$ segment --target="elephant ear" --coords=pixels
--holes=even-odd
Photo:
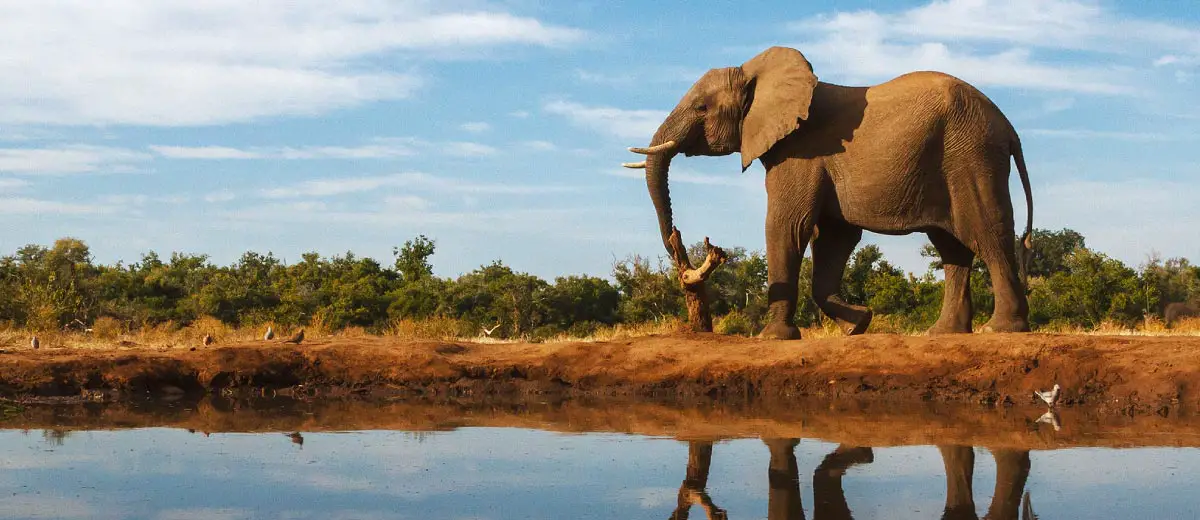
[[[753,98],[742,122],[741,135],[741,151],[743,172],[755,160],[765,153],[777,142],[796,130],[799,120],[808,118],[813,93],[818,80],[806,58],[797,50],[785,47],[771,47],[743,64],[741,68],[747,80],[748,94]]]

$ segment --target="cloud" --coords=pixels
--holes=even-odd
[[[542,109],[548,113],[565,117],[572,123],[578,126],[623,139],[638,141],[648,141],[666,116],[668,112],[655,110],[629,110],[603,106],[590,106],[568,101],[553,101],[545,104]]]
[[[532,140],[530,141],[526,141],[521,143],[522,146],[529,149],[539,151],[556,151],[558,148],[555,144],[548,141],[540,140]]]
[[[485,132],[491,129],[491,124],[484,122],[468,122],[461,125],[461,128],[465,131],[472,133],[480,133]]]
[[[182,0],[95,2],[80,0],[49,0],[34,2],[7,2],[0,23],[0,124],[126,124],[163,126],[224,124],[277,116],[311,115],[375,101],[407,98],[424,84],[424,75],[403,64],[404,58],[448,52],[470,55],[469,50],[510,45],[559,47],[578,42],[584,32],[494,10],[451,11],[444,5],[420,0],[343,2],[270,0],[251,2],[220,0],[201,2]]]
[[[941,70],[982,86],[995,86],[1102,95],[1136,95],[1141,78],[1120,61],[1144,65],[1158,56],[1163,65],[1180,60],[1176,57],[1162,58],[1163,47],[1195,53],[1200,32],[1159,22],[1122,18],[1099,3],[1068,0],[937,0],[918,7],[890,14],[867,10],[823,15],[791,24],[792,29],[813,36],[808,42],[795,45],[812,56],[819,74],[844,75],[848,80],[861,82],[883,80],[911,70]],[[1045,49],[1052,52],[1072,52],[1083,58],[1081,66],[1036,57],[1032,49]],[[1088,59],[1081,51],[1107,55],[1103,60]]]
[[[480,183],[440,177],[418,172],[408,172],[389,175],[317,179],[302,182],[293,186],[268,189],[261,194],[267,198],[276,198],[325,197],[355,193],[369,192],[385,188],[406,188],[445,192],[489,194],[534,194],[573,191],[575,187],[543,185],[518,185],[499,183]]]
[[[129,172],[134,164],[148,161],[151,157],[147,154],[126,149],[87,145],[68,145],[54,148],[12,148],[0,149],[0,172],[24,174],[57,174],[99,172]]]
[[[190,509],[169,509],[161,511],[155,516],[155,520],[238,520],[254,518],[255,516],[252,511],[244,509],[222,508],[192,508]]]
[[[14,178],[0,178],[0,193],[20,191],[29,186],[30,183],[26,180]]]
[[[239,148],[224,146],[177,146],[155,145],[149,148],[160,156],[173,159],[208,160],[308,160],[331,159],[388,159],[415,155],[422,151],[429,151],[461,157],[477,157],[493,155],[499,151],[493,147],[473,142],[434,142],[413,138],[376,138],[368,144],[353,146],[258,147]]]
[[[1109,139],[1145,142],[1150,141],[1159,142],[1163,141],[1192,140],[1200,138],[1200,136],[1190,135],[1168,135],[1159,133],[1110,131],[1083,129],[1048,129],[1034,128],[1018,131],[1022,135],[1033,135],[1045,137],[1068,139]]]
[[[77,204],[55,201],[15,197],[0,197],[0,215],[93,215],[118,213],[122,211],[120,207],[112,205]]]
[[[423,211],[431,208],[431,203],[427,200],[418,196],[412,195],[401,195],[397,196],[385,197],[384,202],[385,206],[401,211]]]
[[[762,178],[748,174],[712,175],[693,172],[674,167],[669,174],[669,182],[676,183],[725,186],[761,189],[763,184]],[[624,168],[607,170],[605,174],[613,176],[641,180],[645,179],[644,170],[635,170]]]
[[[237,199],[237,194],[227,190],[222,190],[205,195],[203,199],[207,202],[212,203],[228,202]]]

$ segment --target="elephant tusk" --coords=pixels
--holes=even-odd
[[[646,169],[646,164],[645,160],[640,162],[632,163],[630,162],[622,163],[622,167],[633,169]]]
[[[655,154],[669,151],[676,146],[676,142],[672,140],[658,145],[646,148],[634,147],[630,147],[628,150],[632,152],[647,155]]]

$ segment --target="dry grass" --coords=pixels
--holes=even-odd
[[[183,328],[171,322],[130,331],[125,323],[103,317],[95,322],[90,333],[78,331],[45,331],[36,334],[43,348],[98,349],[120,348],[135,349],[167,349],[201,347],[204,334],[212,334],[216,345],[260,341],[268,325],[274,328],[277,340],[293,335],[300,327],[286,327],[268,322],[235,329],[214,318],[203,317]],[[360,327],[350,327],[334,332],[318,314],[304,327],[307,338],[335,337],[360,338],[380,335],[409,341],[432,340],[485,343],[507,343],[537,341],[549,343],[617,341],[642,337],[675,333],[683,329],[685,322],[677,317],[647,323],[600,326],[586,336],[561,333],[552,337],[535,339],[531,337],[505,338],[487,337],[469,321],[443,317],[395,320],[379,335]],[[1183,318],[1169,328],[1159,319],[1152,317],[1134,327],[1107,321],[1092,329],[1056,323],[1041,327],[1036,332],[1077,335],[1162,336],[1200,336],[1200,318]],[[0,349],[28,349],[32,332],[7,322],[0,322]],[[899,317],[875,315],[868,333],[922,336],[924,331],[912,331]],[[844,335],[835,322],[824,316],[820,323],[800,330],[805,339],[837,338]],[[756,336],[757,330],[746,331],[741,317],[723,317],[714,320],[718,333],[742,336]]]

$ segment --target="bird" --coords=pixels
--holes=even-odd
[[[1026,490],[1023,496],[1022,506],[1021,520],[1037,520],[1038,516],[1034,512],[1031,505],[1030,492]]]
[[[486,336],[490,337],[493,332],[502,324],[498,322],[497,324],[490,328],[490,329],[485,327],[481,327],[481,329]]]
[[[1061,387],[1056,382],[1049,392],[1034,391],[1034,395],[1043,401],[1050,407],[1054,407],[1060,395]]]
[[[264,335],[263,339],[267,341],[272,340],[274,337],[274,332],[272,327],[268,325],[268,329]]]
[[[1050,424],[1055,431],[1060,431],[1061,427],[1057,413],[1052,410],[1049,410],[1036,420],[1037,423]]]
[[[289,434],[283,434],[290,438],[292,443],[302,446],[304,442],[304,439],[300,432],[293,432]]]
[[[214,341],[213,337],[209,334],[206,333],[204,336],[202,341],[205,346],[211,345]]]
[[[295,335],[288,339],[283,342],[288,343],[299,344],[303,341],[304,337],[304,329],[302,329],[295,334]]]
[[[36,350],[40,348],[40,343],[39,339],[35,336],[33,336],[31,340],[31,347]]]

